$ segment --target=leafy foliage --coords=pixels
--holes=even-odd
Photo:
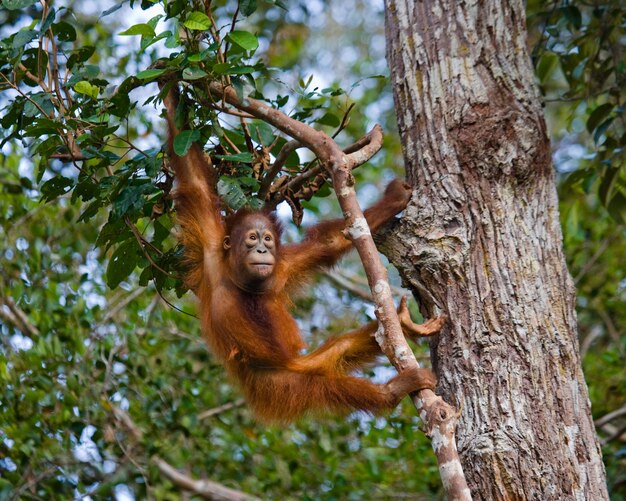
[[[558,113],[563,117],[565,129],[562,134],[569,136],[568,140],[584,145],[587,154],[579,154],[575,171],[566,182],[568,186],[579,184],[592,185],[601,203],[618,223],[626,224],[626,55],[623,41],[626,36],[626,14],[620,1],[610,1],[591,4],[583,1],[571,1],[561,4],[546,5],[542,2],[535,2],[530,7],[529,22],[539,38],[534,51],[537,76],[542,85],[548,104],[558,106]]]
[[[624,372],[626,361],[626,303],[624,265],[626,250],[626,124],[625,107],[626,93],[625,12],[621,2],[609,1],[591,3],[574,0],[562,3],[528,2],[529,29],[533,40],[537,76],[544,92],[556,149],[555,160],[561,179],[559,190],[566,254],[577,289],[581,346],[595,416],[601,417],[623,406],[626,396]],[[624,421],[620,418],[598,428],[605,445],[604,456],[612,499],[626,499],[624,469],[626,465],[623,431]]]

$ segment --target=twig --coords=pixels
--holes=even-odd
[[[601,441],[601,445],[604,446],[608,444],[610,442],[621,437],[622,435],[626,433],[626,425],[623,426],[615,429],[614,433],[602,440]]]
[[[22,63],[18,63],[18,67],[23,71],[26,76],[37,83],[45,92],[50,93],[51,93],[51,90],[47,84],[40,78],[29,71]]]
[[[15,302],[12,297],[4,297],[1,302],[5,304],[9,311],[0,308],[0,316],[11,323],[21,331],[22,333],[31,337],[37,337],[40,333],[37,327],[32,324],[26,314]]]
[[[104,324],[113,317],[135,299],[146,292],[146,288],[138,288],[129,294],[122,300],[108,311],[103,317],[96,325],[99,326]]]
[[[245,404],[245,399],[241,398],[232,402],[226,403],[217,407],[208,410],[198,414],[197,418],[200,420],[206,419],[208,418],[222,413],[237,407],[239,407]]]
[[[258,194],[259,199],[264,200],[274,179],[281,171],[289,155],[297,149],[303,146],[299,141],[292,140],[285,143],[276,157],[271,169],[264,175]]]
[[[336,273],[353,282],[357,284],[367,285],[367,280],[363,277],[361,275],[355,274],[351,276],[346,275],[346,273],[339,270],[335,270]],[[408,290],[401,287],[390,285],[390,288],[394,296],[400,297],[400,298],[405,296],[408,294]]]
[[[365,301],[372,302],[373,298],[369,290],[367,290],[361,287],[355,286],[355,284],[344,276],[332,271],[324,272],[325,277],[341,288],[346,290],[355,296]]]
[[[618,234],[622,234],[618,227],[618,230],[615,234],[604,239],[601,244],[591,258],[588,259],[585,264],[579,272],[574,279],[574,282],[577,286],[580,281],[589,271],[592,268],[608,247],[611,244]]]
[[[601,427],[617,418],[622,416],[626,416],[626,405],[625,405],[617,409],[608,413],[600,418],[596,419],[594,423],[597,427]]]
[[[349,121],[349,115],[352,110],[355,106],[355,103],[351,103],[345,112],[342,118],[340,125],[332,136],[334,140],[344,128],[348,125]]]
[[[610,316],[603,307],[601,307],[596,310],[598,314],[601,318],[605,325],[607,332],[609,336],[616,344],[620,349],[621,353],[623,353],[623,349],[620,342],[621,336],[621,332],[619,332]]]
[[[329,173],[325,170],[324,165],[320,164],[313,168],[305,169],[303,173],[297,176],[292,178],[279,189],[272,197],[272,202],[274,206],[278,205],[281,201],[285,199],[287,193],[298,193],[306,183],[307,184],[316,188],[307,196],[301,197],[308,201],[323,184],[330,177]],[[343,149],[344,153],[349,154],[357,152],[360,148],[364,147],[370,140],[368,136],[364,136],[354,143]],[[299,142],[294,141],[300,147],[304,147]],[[358,167],[356,164],[352,170]]]

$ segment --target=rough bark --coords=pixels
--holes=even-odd
[[[395,237],[387,241],[386,249],[430,317],[442,311],[449,316],[449,323],[431,347],[442,396],[462,411],[457,433],[459,453],[474,499],[608,500],[600,448],[594,428],[578,348],[574,287],[564,261],[554,176],[545,124],[526,44],[524,5],[522,1],[386,0],[387,54],[408,175],[417,190]]]

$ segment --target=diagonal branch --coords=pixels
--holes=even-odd
[[[153,456],[152,461],[164,476],[179,487],[185,490],[193,493],[205,499],[215,500],[236,501],[260,501],[258,497],[251,496],[245,493],[231,489],[212,481],[204,479],[194,479],[180,472],[158,456]]]
[[[258,501],[259,498],[254,497],[240,491],[234,490],[216,482],[204,479],[200,480],[195,479],[179,471],[157,455],[153,455],[151,459],[152,463],[156,466],[163,475],[180,488],[193,493],[205,499],[224,501]],[[127,430],[134,441],[139,443],[143,438],[143,432],[134,422],[128,413],[114,405],[110,404],[110,409],[115,419]]]
[[[31,322],[27,315],[17,304],[11,297],[0,298],[0,317],[13,325],[25,335],[32,337],[36,337],[40,334],[38,328],[33,324]],[[2,308],[2,303],[4,303],[6,309]]]

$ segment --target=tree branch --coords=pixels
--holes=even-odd
[[[217,415],[237,407],[243,406],[245,404],[245,400],[242,397],[232,402],[229,402],[214,408],[208,410],[198,414],[197,419],[201,420]]]
[[[220,484],[207,480],[196,480],[178,471],[158,456],[153,456],[152,461],[166,478],[179,487],[200,496],[205,499],[216,500],[243,501],[258,501],[259,498],[226,487]]]
[[[598,428],[622,416],[626,416],[626,405],[625,405],[613,411],[608,413],[600,418],[596,419],[594,423]]]
[[[260,499],[247,494],[224,486],[218,483],[208,480],[197,480],[180,472],[156,454],[151,458],[151,462],[158,468],[161,473],[177,486],[185,490],[193,493],[205,499],[213,500],[242,501],[256,501]],[[116,406],[111,404],[110,409],[114,417],[130,434],[134,441],[139,442],[143,439],[143,432],[134,422],[128,413]]]
[[[31,323],[27,315],[15,302],[12,297],[5,297],[1,299],[0,303],[4,303],[7,309],[0,308],[0,317],[12,324],[24,334],[30,337],[38,337],[40,332],[37,327]]]

